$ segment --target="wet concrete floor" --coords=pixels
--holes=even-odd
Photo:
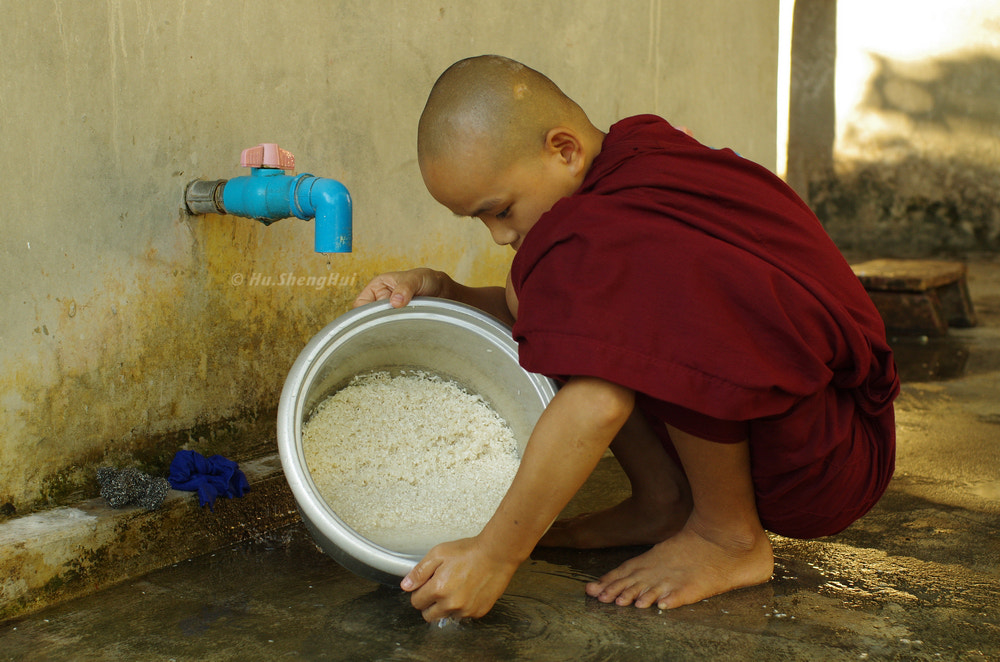
[[[895,343],[905,384],[897,408],[898,438],[897,473],[886,495],[871,513],[840,535],[810,542],[774,537],[776,568],[772,581],[671,611],[605,605],[584,596],[583,584],[641,550],[538,550],[517,574],[508,591],[487,617],[475,622],[427,625],[402,592],[355,577],[317,550],[301,526],[261,532],[257,540],[202,556],[0,626],[0,660],[480,660],[766,660],[1000,660],[1000,263],[988,259],[970,266],[970,286],[981,324],[976,328],[955,330],[945,339],[897,339]],[[568,510],[568,514],[612,504],[626,493],[626,484],[613,459],[606,458]]]

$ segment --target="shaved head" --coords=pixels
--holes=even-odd
[[[422,168],[429,162],[466,157],[475,152],[481,157],[489,159],[491,167],[502,168],[523,157],[542,152],[549,129],[561,126],[578,127],[591,126],[583,110],[544,75],[511,59],[494,55],[484,55],[459,61],[444,71],[432,89],[418,125],[418,158]]]

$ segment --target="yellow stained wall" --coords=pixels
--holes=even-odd
[[[690,128],[707,144],[731,147],[773,168],[778,0],[690,2],[686,0],[416,1],[361,0],[268,2],[260,1],[109,0],[102,2],[0,0],[0,151],[6,160],[0,247],[0,465],[0,518],[85,492],[99,463],[128,463],[137,451],[192,430],[273,411],[287,370],[309,337],[348,308],[356,291],[377,272],[419,264],[440,268],[471,284],[501,283],[511,254],[490,244],[486,230],[437,206],[423,188],[415,162],[415,124],[430,86],[445,66],[462,57],[489,52],[507,54],[545,72],[584,106],[601,129],[627,115],[651,111]],[[217,216],[189,217],[181,210],[184,186],[191,180],[237,177],[239,151],[260,142],[275,142],[295,153],[299,171],[341,180],[351,190],[355,207],[354,254],[318,255],[311,251],[311,224],[291,218],[266,227],[249,220]],[[325,285],[282,285],[282,275],[322,279]]]

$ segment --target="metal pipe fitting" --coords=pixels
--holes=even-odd
[[[228,180],[222,179],[220,180],[195,180],[189,183],[185,191],[185,203],[188,213],[194,215],[211,214],[226,214],[223,202],[223,192],[224,186]]]

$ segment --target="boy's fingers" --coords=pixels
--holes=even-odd
[[[367,289],[361,292],[354,301],[353,306],[355,308],[366,304],[371,303],[376,300],[374,293]]]
[[[383,276],[379,276],[371,281],[360,291],[355,300],[353,305],[356,307],[379,300],[380,298],[388,298],[392,291],[392,287],[387,285]]]
[[[439,295],[441,284],[435,278],[435,273],[425,269],[416,269],[403,272],[389,272],[376,277],[364,287],[355,300],[354,307],[377,301],[388,300],[394,308],[400,308],[406,305],[418,294]]]
[[[399,286],[393,290],[389,298],[390,305],[395,308],[399,308],[405,306],[413,297],[412,291],[404,286]]]
[[[415,566],[402,580],[400,586],[405,591],[410,592],[416,590],[426,583],[440,564],[440,561],[424,559]]]
[[[372,280],[358,295],[353,305],[356,307],[377,301],[389,299],[391,304],[395,307],[400,307],[408,303],[412,296],[405,287],[389,275],[381,275]]]

